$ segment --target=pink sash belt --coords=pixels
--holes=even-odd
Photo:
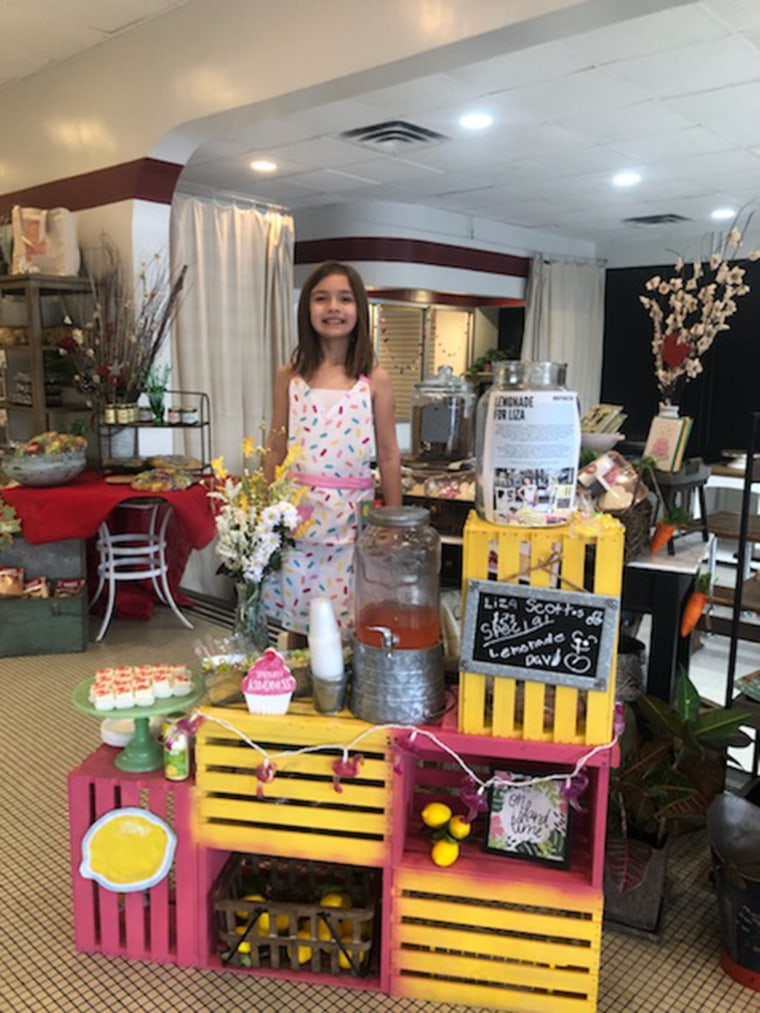
[[[295,483],[320,488],[361,490],[372,489],[374,485],[373,477],[340,477],[329,475],[320,475],[301,472],[295,472],[290,474]]]

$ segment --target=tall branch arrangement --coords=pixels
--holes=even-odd
[[[718,333],[730,329],[726,321],[738,310],[736,300],[751,290],[745,280],[745,269],[730,260],[737,257],[742,241],[741,230],[734,224],[721,248],[711,254],[707,262],[696,261],[687,264],[680,257],[676,260],[673,277],[652,276],[645,284],[648,295],[639,296],[653,323],[652,349],[657,385],[663,403],[673,403],[684,384],[698,377],[704,371],[701,357],[711,346]],[[760,250],[754,250],[747,255],[749,260],[760,260]]]
[[[104,270],[97,275],[89,274],[91,293],[83,298],[78,316],[80,323],[59,344],[59,353],[70,358],[75,386],[86,395],[93,407],[100,408],[107,402],[133,402],[143,390],[169,329],[177,314],[187,269],[185,264],[173,278],[160,253],[141,265],[133,286],[127,283],[117,248],[108,237],[103,237]]]

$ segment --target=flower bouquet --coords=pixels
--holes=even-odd
[[[274,481],[270,485],[266,480],[262,463],[266,450],[256,446],[252,437],[246,437],[242,444],[244,466],[242,476],[228,474],[221,457],[212,461],[214,482],[209,494],[215,508],[217,535],[216,550],[222,561],[218,572],[229,574],[235,582],[237,594],[236,632],[244,647],[262,650],[268,645],[268,633],[262,608],[261,591],[266,576],[280,569],[284,547],[293,544],[296,533],[303,520],[297,506],[303,494],[303,487],[298,487],[288,476],[297,448],[291,449],[283,462],[276,470]]]
[[[639,297],[653,323],[652,347],[657,385],[663,404],[674,404],[683,385],[699,376],[703,371],[702,356],[711,346],[718,333],[730,329],[725,321],[737,311],[736,299],[749,292],[744,268],[729,261],[737,256],[742,240],[742,233],[735,225],[728,233],[720,250],[713,252],[706,263],[699,261],[687,264],[679,257],[672,277],[653,276],[644,284],[648,294]],[[760,250],[754,250],[747,255],[750,260],[760,259]]]

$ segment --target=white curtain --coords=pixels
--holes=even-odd
[[[604,318],[605,267],[591,263],[549,262],[540,257],[533,258],[527,289],[525,323],[521,356],[523,360],[564,362],[568,364],[567,387],[578,392],[582,413],[600,400]]]
[[[260,212],[253,207],[177,194],[172,204],[171,249],[172,265],[187,264],[189,268],[182,302],[173,335],[171,387],[206,392],[210,399],[212,457],[223,456],[227,467],[234,472],[242,467],[241,442],[244,436],[253,436],[258,444],[263,442],[262,426],[270,419],[274,376],[294,348],[293,265],[294,229],[292,217],[275,211]],[[209,595],[230,598],[230,581],[214,576],[218,563],[212,546],[200,553],[193,554],[182,584]],[[191,447],[189,440],[183,452],[195,454]]]

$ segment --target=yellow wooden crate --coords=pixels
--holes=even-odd
[[[400,997],[540,1013],[594,1013],[598,991],[603,903],[603,895],[599,889],[542,884],[539,874],[527,876],[524,882],[493,876],[487,878],[460,875],[456,865],[444,871],[403,869],[393,875],[393,922],[391,928],[391,994]]]
[[[391,760],[387,732],[373,732],[350,752],[364,757],[357,777],[343,777],[336,792],[333,762],[343,756],[341,748],[371,726],[348,715],[325,716],[316,714],[310,703],[292,702],[287,716],[255,716],[240,708],[202,708],[209,719],[200,725],[196,741],[196,832],[199,845],[225,850],[380,867],[388,858],[389,850]],[[264,757],[237,733],[265,749],[277,768],[273,780],[263,783],[255,774]],[[292,756],[276,756],[309,747],[332,744],[334,748]]]
[[[466,595],[467,581],[494,579],[509,583],[527,583],[536,587],[551,587],[563,590],[584,590],[600,595],[620,596],[622,586],[624,527],[611,517],[548,528],[526,528],[497,526],[480,519],[473,510],[464,527],[463,590]],[[616,652],[615,648],[607,691],[599,692],[468,672],[460,672],[459,730],[466,733],[538,741],[595,745],[610,741],[614,703]],[[539,564],[551,559],[559,560],[553,567],[543,569]]]

